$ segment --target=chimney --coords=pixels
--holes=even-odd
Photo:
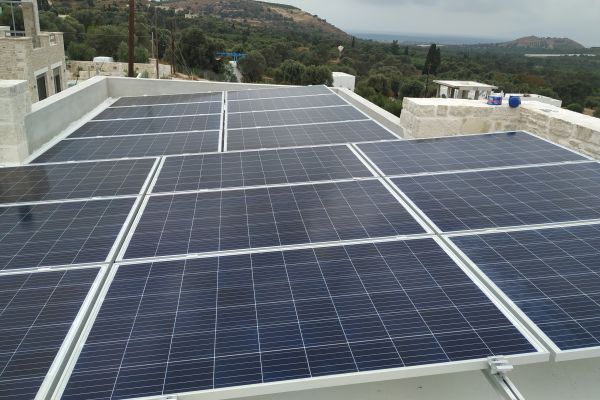
[[[37,0],[21,0],[22,7],[22,11],[25,29],[25,33],[27,37],[35,38],[40,34],[39,16]]]

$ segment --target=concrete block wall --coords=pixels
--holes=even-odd
[[[29,150],[27,140],[26,130],[24,121],[25,115],[31,111],[31,100],[27,80],[4,80],[0,82],[0,125],[0,164],[18,164],[29,155]]]
[[[419,99],[405,98],[400,121],[406,138],[425,138],[494,132],[501,131],[524,130],[586,154],[600,159],[600,119],[588,116],[543,103],[532,101],[525,102],[519,108],[513,109],[506,105],[498,106],[489,106],[485,102],[468,100],[429,98],[431,99]]]
[[[104,63],[89,61],[81,61],[71,60],[69,63],[69,79],[74,80],[83,81],[95,76],[109,76],[122,77],[127,76],[128,68],[128,63],[116,62]],[[149,63],[135,63],[134,66],[136,73],[142,73],[146,72],[150,78],[156,78],[156,65],[152,58]],[[159,64],[159,78],[169,78],[172,74],[170,65]]]

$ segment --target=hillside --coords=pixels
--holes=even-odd
[[[174,0],[162,2],[161,7],[166,7],[188,12],[193,15],[203,15],[217,17],[231,21],[257,26],[271,27],[276,26],[283,27],[291,23],[308,30],[348,38],[347,34],[316,15],[312,15],[298,8],[286,5],[249,0]]]
[[[549,50],[580,50],[585,49],[585,46],[569,38],[558,38],[544,37],[528,36],[504,43],[499,44],[500,46],[510,48],[546,49]]]

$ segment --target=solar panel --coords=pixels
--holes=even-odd
[[[298,148],[263,151],[237,152],[185,156],[167,158],[161,170],[154,188],[153,193],[255,186],[317,181],[325,181],[374,176],[347,146],[328,147]]]
[[[398,141],[381,143],[365,143],[358,146],[385,175],[398,175],[484,168],[490,168],[559,162],[586,160],[586,158],[568,150],[523,132],[502,133],[444,138]]]
[[[87,123],[70,135],[69,138],[84,138],[106,136],[135,135],[139,135],[155,133],[166,133],[200,131],[219,130],[221,127],[221,114],[180,117],[154,118],[146,119],[124,120],[95,121]]]
[[[206,132],[191,132],[172,134],[141,135],[99,138],[68,140],[61,141],[34,160],[35,163],[95,160],[142,157],[192,153],[213,152],[218,151],[220,134],[217,130]]]
[[[140,191],[157,159],[139,159],[133,160],[43,165],[35,165],[0,169],[0,203],[14,203],[108,196],[137,195]]]
[[[135,198],[118,198],[120,199],[85,201],[0,207],[0,270],[57,266],[62,265],[105,262],[133,206]]]
[[[320,85],[318,86],[290,87],[277,87],[266,89],[245,90],[239,91],[229,91],[227,96],[229,101],[236,100],[246,100],[283,97],[306,96],[326,94],[330,94],[332,93],[326,86]]]
[[[203,93],[183,94],[167,95],[151,96],[129,97],[125,97],[121,98],[111,105],[112,107],[135,106],[147,105],[166,104],[186,103],[209,102],[218,102],[222,101],[223,95],[220,91],[216,93]]]
[[[98,268],[86,268],[28,274],[17,274],[0,276],[0,365],[0,399],[34,399],[78,313],[98,273]]]
[[[293,97],[269,99],[252,100],[244,101],[229,101],[227,107],[229,113],[272,110],[316,107],[337,106],[347,105],[348,103],[340,97],[331,93],[327,95],[323,95],[299,97]]]
[[[253,128],[234,130],[229,130],[227,134],[227,151],[271,148],[320,145],[391,139],[397,138],[384,128],[371,120],[352,122],[328,123],[309,125],[286,126],[265,128]]]
[[[426,232],[389,191],[377,180],[369,180],[306,185],[172,195],[163,195],[150,198],[128,246],[125,259],[139,258],[288,245],[404,235],[418,234]]]
[[[585,349],[593,347],[600,348],[600,225],[583,226],[523,231],[473,236],[455,237],[451,239],[541,330],[561,350]]]
[[[511,322],[432,239],[265,253],[215,258],[193,259],[119,267],[64,391],[62,399],[106,399],[152,396],[361,372],[485,359],[493,355],[511,356],[537,353],[536,349]]]
[[[600,164],[595,163],[572,164],[463,173],[446,174],[392,179],[396,185],[443,231],[453,231],[585,220],[600,218]]]
[[[368,118],[354,107],[349,105],[339,106],[319,108],[253,112],[245,113],[228,114],[228,130],[244,128],[310,124],[318,123],[348,121],[366,120]]]
[[[133,107],[127,107],[107,108],[93,119],[98,120],[137,118],[163,117],[189,115],[212,114],[219,114],[222,110],[222,102],[208,102],[206,103],[192,103],[176,105],[161,105]]]

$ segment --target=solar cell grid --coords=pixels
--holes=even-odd
[[[426,233],[421,226],[386,188],[379,180],[357,181],[225,191],[155,196],[150,198],[125,253],[127,259],[277,246]]]
[[[600,219],[600,163],[586,163],[459,173],[392,179],[395,183],[443,232],[512,226],[542,224],[593,219]]]
[[[105,262],[134,204],[135,198],[120,198],[109,200],[83,201],[0,207],[0,271],[16,269],[57,266],[62,265]]]
[[[199,103],[177,104],[131,107],[111,108],[106,109],[93,119],[97,120],[121,119],[134,118],[163,117],[190,115],[213,114],[219,114],[222,109],[222,102],[208,102],[206,103]]]
[[[160,172],[153,193],[253,186],[348,179],[373,176],[365,166],[347,146],[337,146],[335,147],[321,147],[278,150],[196,155],[167,158]]]
[[[592,347],[600,347],[600,262],[600,225],[583,226],[523,231],[485,235],[454,237],[453,241],[561,350],[585,349]]]
[[[106,399],[158,395],[366,371],[478,359],[498,354],[507,355],[534,353],[536,349],[432,239],[301,250],[124,266],[119,267],[74,369],[62,398]]]
[[[87,295],[98,273],[98,268],[81,269],[0,276],[0,352],[0,399],[31,399],[35,397]]]
[[[341,106],[349,104],[340,97],[334,94],[323,95],[300,97],[293,97],[270,99],[266,99],[242,101],[232,101],[228,102],[227,109],[228,113],[272,110],[285,109],[294,109],[314,107],[337,106]]]
[[[157,156],[176,154],[211,152],[218,152],[220,132],[216,131],[209,131],[205,132],[190,132],[174,134],[141,135],[69,140],[63,140],[35,159],[35,163],[74,161],[109,159]]]
[[[358,146],[385,175],[398,175],[484,168],[492,168],[533,164],[586,160],[586,158],[568,150],[523,132],[512,132],[491,134],[457,137],[359,144]]]
[[[355,108],[349,105],[339,106],[317,108],[270,111],[260,111],[245,113],[228,114],[227,118],[228,120],[227,124],[228,130],[244,128],[310,124],[330,122],[352,121],[365,120],[369,118]]]
[[[10,203],[29,202],[107,196],[134,195],[139,193],[157,159],[139,159],[133,160],[43,165],[37,165],[9,168],[0,168],[0,203]]]
[[[143,119],[125,120],[92,121],[84,125],[69,136],[71,138],[106,137],[125,135],[140,135],[156,133],[191,132],[218,130],[221,128],[221,114],[215,114],[213,115],[190,116],[184,117],[174,117]]]
[[[397,138],[384,128],[371,120],[366,121],[344,122],[307,125],[286,126],[265,128],[254,128],[231,130],[227,132],[227,151],[304,146],[310,146],[328,144],[340,144],[354,142],[393,139]]]
[[[323,94],[331,94],[332,92],[325,86],[319,85],[321,86],[286,87],[267,89],[246,90],[238,91],[229,91],[227,94],[229,101],[258,99],[271,98],[318,95]]]
[[[183,94],[151,96],[129,97],[123,97],[112,104],[112,107],[135,106],[165,104],[192,103],[201,102],[218,102],[222,101],[223,95],[220,91],[216,93],[205,93]]]

